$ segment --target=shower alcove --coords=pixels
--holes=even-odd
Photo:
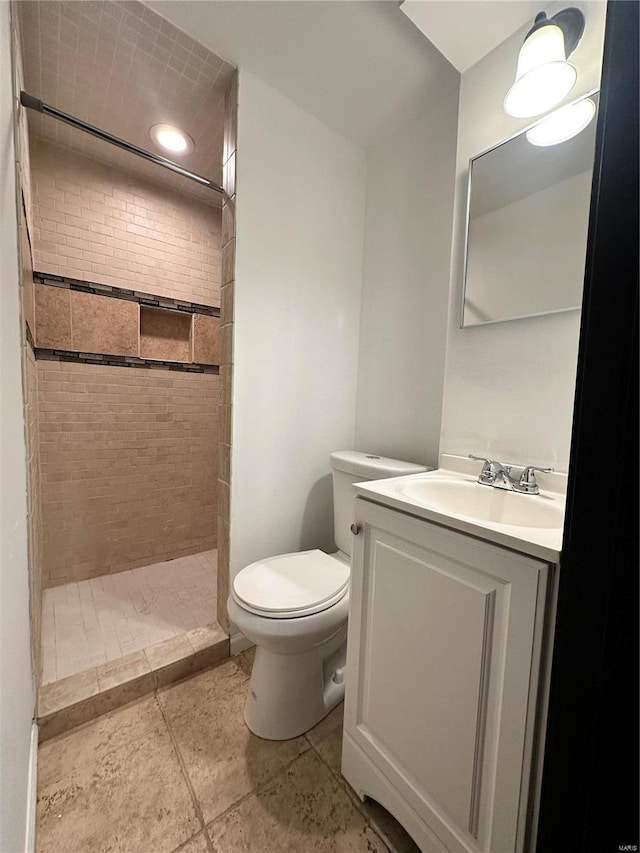
[[[43,740],[125,702],[228,657],[229,643],[224,605],[228,586],[232,305],[233,296],[236,70],[140,3],[79,4],[52,0],[15,5],[13,13],[16,102],[20,102],[16,145],[20,209],[26,429],[29,458],[30,577],[34,671],[39,690],[36,712]],[[152,147],[147,130],[166,112],[195,139],[195,149],[178,169],[163,169],[158,157],[133,156]],[[94,50],[91,38],[109,41],[109,50]],[[70,38],[79,27],[88,37]],[[128,95],[113,99],[119,85]],[[83,96],[90,82],[91,100]]]

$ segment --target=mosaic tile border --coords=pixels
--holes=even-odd
[[[144,368],[203,374],[219,374],[219,365],[175,362],[141,358],[133,356],[122,356],[107,354],[87,353],[35,347],[34,352],[37,360],[46,360],[130,368]]]
[[[34,283],[80,291],[93,294],[136,302],[141,305],[161,308],[186,313],[193,313],[216,317],[220,317],[220,308],[151,294],[110,285],[34,271],[33,276]]]

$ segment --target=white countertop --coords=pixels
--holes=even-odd
[[[562,528],[523,527],[476,519],[468,516],[442,512],[431,506],[416,502],[401,491],[408,482],[429,478],[452,479],[472,483],[476,482],[482,464],[462,457],[442,455],[441,468],[430,472],[374,481],[367,481],[354,484],[354,492],[361,497],[374,502],[427,520],[553,563],[559,563],[562,545]],[[557,504],[563,512],[566,492],[566,474],[538,475],[541,496]],[[526,495],[517,495],[518,499],[525,501],[533,498]],[[492,487],[478,485],[479,490]]]

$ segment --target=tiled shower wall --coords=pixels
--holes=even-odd
[[[220,209],[69,151],[38,138],[30,140],[35,239],[34,266],[39,271],[132,289],[208,305],[220,305]]]
[[[219,477],[218,484],[219,507],[218,512],[218,572],[217,576],[218,608],[218,621],[225,631],[230,630],[226,605],[229,589],[230,538],[230,505],[232,421],[233,338],[236,224],[236,169],[238,90],[238,76],[235,72],[225,96],[225,108],[223,166],[223,181],[224,189],[222,223],[222,280],[220,314],[220,377],[221,383],[220,396],[218,444]]]
[[[37,363],[31,346],[27,343],[24,348],[25,359],[24,364],[24,384],[26,409],[25,414],[25,422],[27,441],[28,511],[29,550],[30,562],[30,603],[34,667],[38,674],[40,670],[41,602],[43,582],[41,491],[39,445],[39,411],[37,377]]]
[[[217,543],[216,516],[218,374],[186,373],[157,369],[108,366],[38,359],[38,376],[42,517],[43,587],[51,587],[212,549]],[[41,140],[30,140],[34,214],[34,267],[41,272],[207,305],[219,306],[221,210]],[[36,296],[36,345],[111,354],[126,352],[113,338],[115,326],[107,318],[110,309],[135,312],[131,353],[137,355],[137,304],[38,284]],[[76,345],[44,341],[43,333],[57,322],[50,298],[100,302],[99,322],[93,323],[93,340]]]
[[[38,360],[44,583],[46,587],[120,571],[210,549],[216,546],[216,445],[219,377],[214,374],[195,374],[144,368],[127,368]]]
[[[19,256],[21,275],[20,283],[23,327],[22,365],[25,433],[27,457],[27,478],[29,557],[29,578],[32,664],[35,683],[39,683],[41,667],[41,603],[43,579],[42,574],[42,530],[39,465],[39,431],[37,374],[36,361],[32,345],[35,334],[34,309],[34,291],[30,234],[31,210],[29,149],[27,120],[23,110],[17,109],[15,115],[16,171],[18,195],[17,203],[19,230]],[[12,23],[14,90],[16,98],[23,87],[23,71],[17,17],[13,8],[12,13]]]

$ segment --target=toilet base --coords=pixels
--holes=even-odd
[[[257,647],[244,714],[245,721],[249,729],[259,737],[270,740],[285,740],[299,736],[308,731],[329,713],[344,697],[344,670],[346,659],[346,640],[347,628],[345,623],[328,641],[307,651],[296,654],[276,654],[261,647]]]

